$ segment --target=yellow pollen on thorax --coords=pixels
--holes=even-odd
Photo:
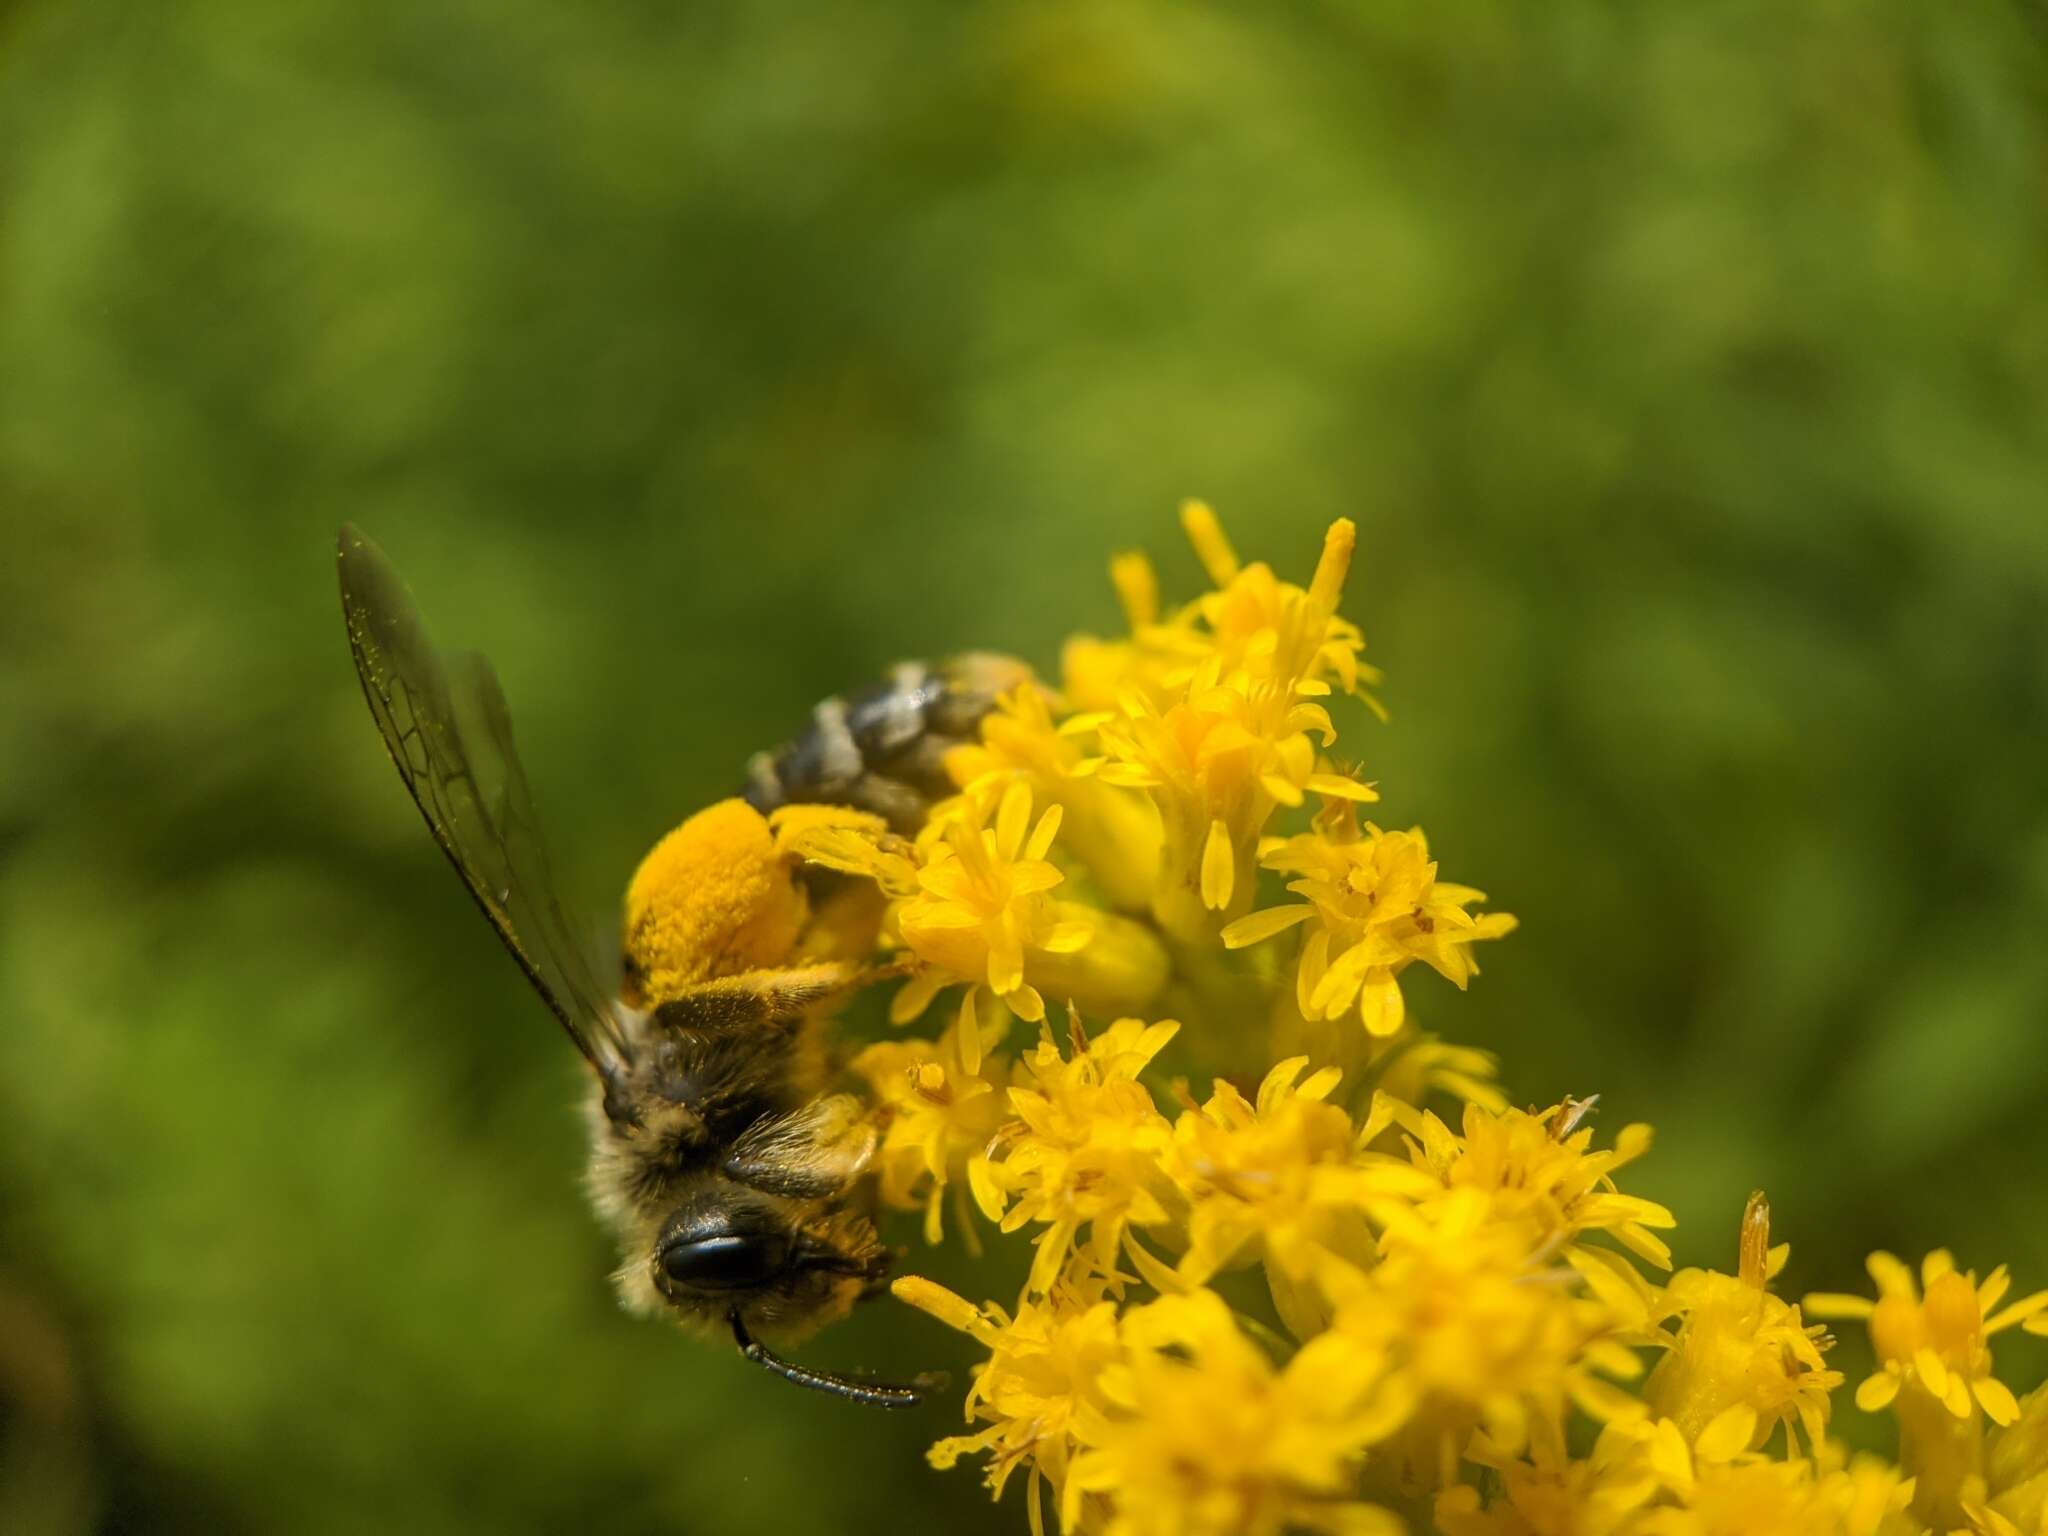
[[[663,838],[645,857],[628,886],[623,944],[630,968],[639,978],[645,1006],[657,1006],[702,981],[786,963],[795,947],[807,906],[787,861],[777,853],[767,820],[744,801],[729,799],[696,814]]]

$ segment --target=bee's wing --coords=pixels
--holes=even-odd
[[[629,1055],[590,961],[559,904],[500,684],[487,660],[474,652],[443,654],[431,641],[407,587],[382,551],[351,525],[342,527],[338,544],[340,587],[348,638],[367,702],[392,759],[434,837],[515,960],[601,1078],[611,1083]]]

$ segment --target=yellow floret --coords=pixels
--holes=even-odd
[[[727,799],[693,816],[662,839],[640,864],[627,891],[624,942],[630,978],[638,981],[642,1004],[655,1007],[703,981],[785,963],[793,951],[804,921],[806,902],[788,861],[778,853],[766,818],[742,800]]]

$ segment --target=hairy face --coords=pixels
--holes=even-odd
[[[719,1177],[686,1195],[647,1233],[644,1262],[629,1261],[620,1278],[628,1300],[659,1301],[686,1323],[717,1329],[737,1315],[749,1331],[792,1343],[840,1317],[886,1275],[891,1260],[866,1217],[814,1201],[767,1195]]]

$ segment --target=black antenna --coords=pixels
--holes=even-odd
[[[892,1384],[816,1370],[780,1357],[749,1334],[737,1308],[728,1317],[735,1341],[743,1357],[796,1385],[867,1406],[894,1409],[914,1407],[921,1403],[926,1392],[944,1387],[944,1376],[922,1375],[909,1385]]]

